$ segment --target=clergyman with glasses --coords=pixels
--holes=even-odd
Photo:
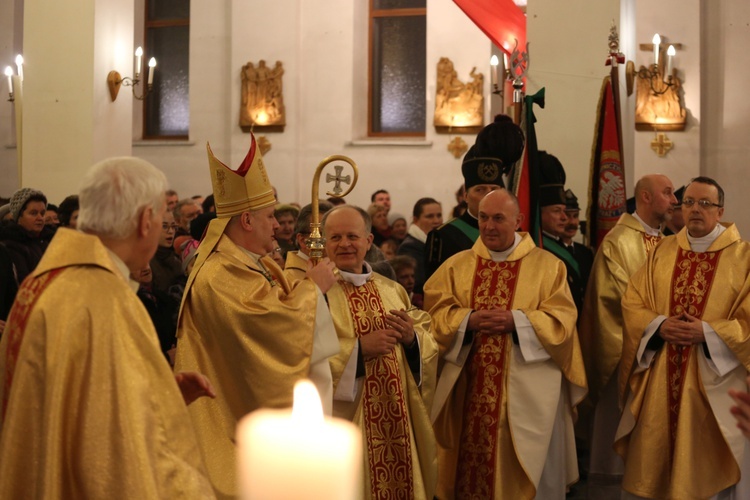
[[[744,454],[746,443],[729,410],[732,404],[728,390],[746,391],[750,352],[750,244],[743,242],[735,224],[720,222],[724,212],[724,192],[716,181],[707,177],[697,177],[688,184],[682,200],[682,211],[686,225],[677,235],[664,238],[649,255],[645,264],[632,278],[622,301],[624,324],[623,352],[619,375],[619,397],[625,408],[614,445],[625,461],[623,487],[628,498],[749,498],[750,462]]]

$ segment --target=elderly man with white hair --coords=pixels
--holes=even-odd
[[[158,245],[165,208],[166,177],[150,164],[137,158],[122,157],[105,160],[94,166],[84,177],[80,193],[79,232],[61,227],[41,261],[20,288],[0,345],[0,498],[213,498],[185,404],[213,392],[206,378],[195,373],[172,374],[160,351],[157,336],[147,313],[134,292],[137,286],[128,275],[147,266]]]

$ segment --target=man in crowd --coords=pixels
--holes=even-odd
[[[569,188],[565,192],[566,207],[565,212],[567,221],[560,239],[564,247],[573,255],[579,266],[581,272],[582,282],[584,289],[584,295],[589,278],[594,259],[594,253],[589,247],[574,241],[581,225],[580,216],[580,208],[577,197]]]
[[[0,347],[0,401],[0,498],[213,498],[213,493],[207,479],[185,403],[201,395],[213,395],[209,382],[197,373],[173,375],[161,352],[153,325],[135,293],[129,274],[146,267],[158,244],[165,208],[166,178],[150,164],[137,158],[112,158],[95,165],[84,177],[80,194],[79,232],[61,227],[42,260],[19,291],[25,298],[14,305]]]
[[[584,368],[576,331],[576,310],[567,285],[565,267],[559,259],[537,248],[528,233],[515,233],[522,219],[516,198],[507,189],[492,191],[481,202],[478,209],[480,237],[470,251],[461,252],[448,259],[425,285],[425,309],[431,314],[444,361],[432,411],[437,438],[441,446],[439,498],[527,499],[538,498],[564,498],[567,486],[578,478],[573,428],[573,409],[586,393]]]
[[[374,204],[384,206],[386,209],[386,213],[390,212],[391,206],[391,199],[388,191],[383,189],[379,189],[371,195],[371,203]]]
[[[170,212],[174,210],[179,200],[179,196],[177,192],[173,189],[169,189],[166,193],[166,197],[167,209]]]
[[[216,385],[217,399],[213,401],[199,401],[189,409],[212,485],[219,497],[236,496],[235,429],[238,420],[251,411],[265,407],[278,408],[291,406],[294,382],[307,377],[315,383],[329,415],[332,403],[332,384],[328,357],[337,353],[339,348],[323,294],[336,282],[332,264],[327,258],[307,271],[307,277],[292,289],[277,264],[265,256],[272,248],[274,231],[279,226],[274,217],[275,197],[253,136],[251,148],[241,166],[235,171],[228,168],[208,150],[209,166],[215,199],[217,218],[210,222],[185,290],[179,321],[175,369],[194,369],[206,373]]]
[[[425,252],[425,279],[429,278],[449,257],[463,250],[470,249],[479,236],[477,216],[479,202],[488,192],[505,186],[503,176],[509,174],[514,165],[523,154],[524,144],[523,132],[506,115],[498,115],[493,123],[485,127],[478,135],[475,143],[466,154],[462,163],[467,209],[464,213],[430,232],[427,238]]]
[[[663,239],[649,254],[645,264],[631,279],[622,301],[624,325],[622,359],[619,372],[620,397],[624,407],[615,445],[625,462],[623,488],[628,498],[750,498],[750,465],[746,443],[729,410],[733,402],[728,390],[746,391],[750,352],[750,244],[743,242],[735,225],[720,222],[724,209],[724,192],[716,181],[707,177],[697,177],[686,186],[681,208],[687,225],[677,236]]]
[[[590,399],[595,406],[590,445],[591,457],[589,476],[589,488],[605,487],[611,484],[618,484],[624,471],[621,457],[614,452],[613,445],[620,414],[617,397],[617,369],[622,354],[623,324],[621,301],[629,280],[644,263],[648,252],[655,247],[661,238],[660,228],[670,218],[675,200],[672,181],[664,175],[654,174],[642,177],[635,185],[635,198],[636,208],[633,214],[623,214],[601,243],[595,258],[585,298],[584,308],[579,323],[579,332],[586,365]]]
[[[173,246],[178,255],[181,253],[182,245],[191,238],[190,227],[190,223],[199,216],[202,212],[201,206],[191,199],[184,199],[177,202],[173,211],[174,220],[178,227],[175,234]]]
[[[305,278],[307,270],[309,258],[309,251],[306,245],[306,240],[310,236],[311,230],[310,225],[312,217],[312,204],[303,206],[295,223],[292,239],[297,250],[288,252],[286,256],[286,263],[284,269],[284,273],[287,279],[292,286]],[[334,207],[332,204],[324,200],[319,200],[318,210],[320,218],[329,210]]]
[[[426,313],[412,309],[405,291],[401,286],[375,273],[365,261],[365,255],[373,240],[368,213],[356,207],[345,205],[334,208],[325,214],[323,222],[327,253],[340,271],[340,280],[327,295],[341,348],[340,353],[331,360],[335,388],[334,415],[351,420],[361,428],[364,457],[364,499],[383,498],[382,491],[397,492],[405,498],[429,500],[433,498],[436,480],[436,446],[427,408],[432,400],[437,368],[437,347],[430,328],[430,317]]]
[[[540,207],[543,248],[562,260],[567,270],[567,281],[579,315],[582,308],[584,292],[586,284],[581,267],[573,253],[566,249],[562,240],[568,221],[565,191],[564,186],[566,179],[564,168],[556,157],[541,150],[539,154],[540,178],[540,188],[539,203]]]

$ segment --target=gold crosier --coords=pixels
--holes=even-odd
[[[342,161],[347,163],[353,168],[353,176],[347,175],[342,177],[343,165],[334,165],[335,175],[327,174],[325,183],[335,182],[333,190],[326,193],[329,197],[342,198],[349,194],[355,186],[358,179],[358,169],[353,160],[348,157],[341,155],[333,155],[326,158],[320,162],[315,172],[312,185],[312,208],[310,228],[311,232],[310,236],[305,240],[311,262],[316,265],[322,257],[325,247],[325,238],[323,238],[320,231],[319,196],[319,190],[320,176],[324,168],[329,164],[338,161]],[[341,182],[349,185],[348,189],[342,193]]]

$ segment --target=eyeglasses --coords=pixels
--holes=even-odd
[[[162,226],[162,230],[165,231],[176,231],[176,230],[178,226],[175,224],[163,223]]]
[[[694,200],[690,198],[685,198],[687,199],[683,199],[682,204],[684,206],[690,208],[696,203],[703,209],[707,209],[711,207],[717,207],[721,208],[724,205],[717,204],[705,199],[698,200]]]

